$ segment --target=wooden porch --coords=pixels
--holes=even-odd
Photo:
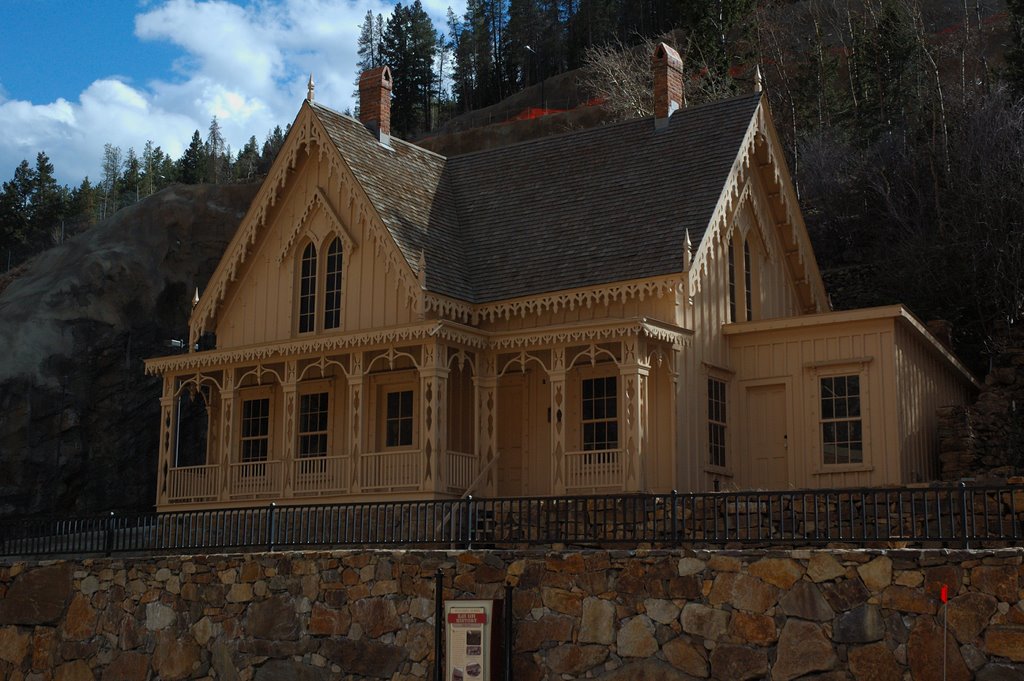
[[[193,371],[165,372],[157,507],[162,510],[289,503],[458,498],[469,494],[495,496],[612,493],[644,490],[648,453],[673,440],[672,425],[659,435],[648,408],[653,359],[671,357],[672,343],[644,338],[644,325],[622,321],[611,329],[596,329],[604,337],[619,332],[620,340],[552,346],[550,336],[533,335],[534,349],[510,349],[525,342],[522,333],[506,338],[462,329],[458,336],[437,333],[447,324],[423,325],[424,337],[406,345],[357,346],[342,352],[321,352],[237,362],[240,352],[191,353],[180,357],[179,365],[198,364]],[[666,402],[665,413],[672,413],[671,362],[664,362],[657,381]],[[603,385],[600,399],[585,396],[588,384]],[[189,426],[189,414],[199,419],[199,426]]]

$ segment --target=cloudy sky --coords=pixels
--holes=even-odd
[[[269,129],[292,121],[305,94],[309,72],[314,73],[317,100],[341,111],[350,106],[354,80],[358,27],[368,10],[388,14],[394,2],[379,0],[0,0],[0,180],[9,180],[17,164],[43,150],[52,158],[60,182],[77,185],[85,175],[97,180],[105,142],[140,152],[149,139],[177,158],[197,128],[205,135],[214,114],[234,151],[254,133],[261,144]],[[448,7],[462,13],[466,0],[421,0],[440,30]]]

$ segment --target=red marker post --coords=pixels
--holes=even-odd
[[[948,620],[948,608],[949,588],[947,584],[943,584],[940,593],[940,598],[945,607],[943,609],[944,613],[943,642],[943,670],[942,679],[945,681],[946,677],[947,652]]]

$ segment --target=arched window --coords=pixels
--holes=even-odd
[[[728,290],[729,316],[727,321],[732,322],[737,322],[736,307],[736,278],[735,263],[734,246],[731,237],[728,245],[727,258]]]
[[[745,311],[746,321],[751,321],[753,318],[752,277],[752,265],[751,252],[749,242],[745,240],[743,247],[744,269],[744,289]]]
[[[326,258],[325,283],[324,329],[335,329],[341,327],[341,306],[343,255],[342,244],[340,238],[334,238],[328,248]]]
[[[304,250],[301,259],[298,330],[300,334],[315,331],[317,255],[315,246],[311,242]]]

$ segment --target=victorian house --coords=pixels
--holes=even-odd
[[[763,93],[689,108],[683,100],[682,62],[675,50],[660,44],[653,55],[655,116],[449,158],[389,136],[391,73],[386,66],[365,73],[360,81],[360,121],[316,103],[310,91],[272,168],[192,313],[188,353],[148,360],[147,371],[164,379],[157,498],[160,510],[318,501],[562,495],[613,492],[904,484],[936,476],[936,408],[968,401],[977,383],[944,345],[901,305],[832,313]],[[183,455],[183,418],[199,411],[199,455]]]

